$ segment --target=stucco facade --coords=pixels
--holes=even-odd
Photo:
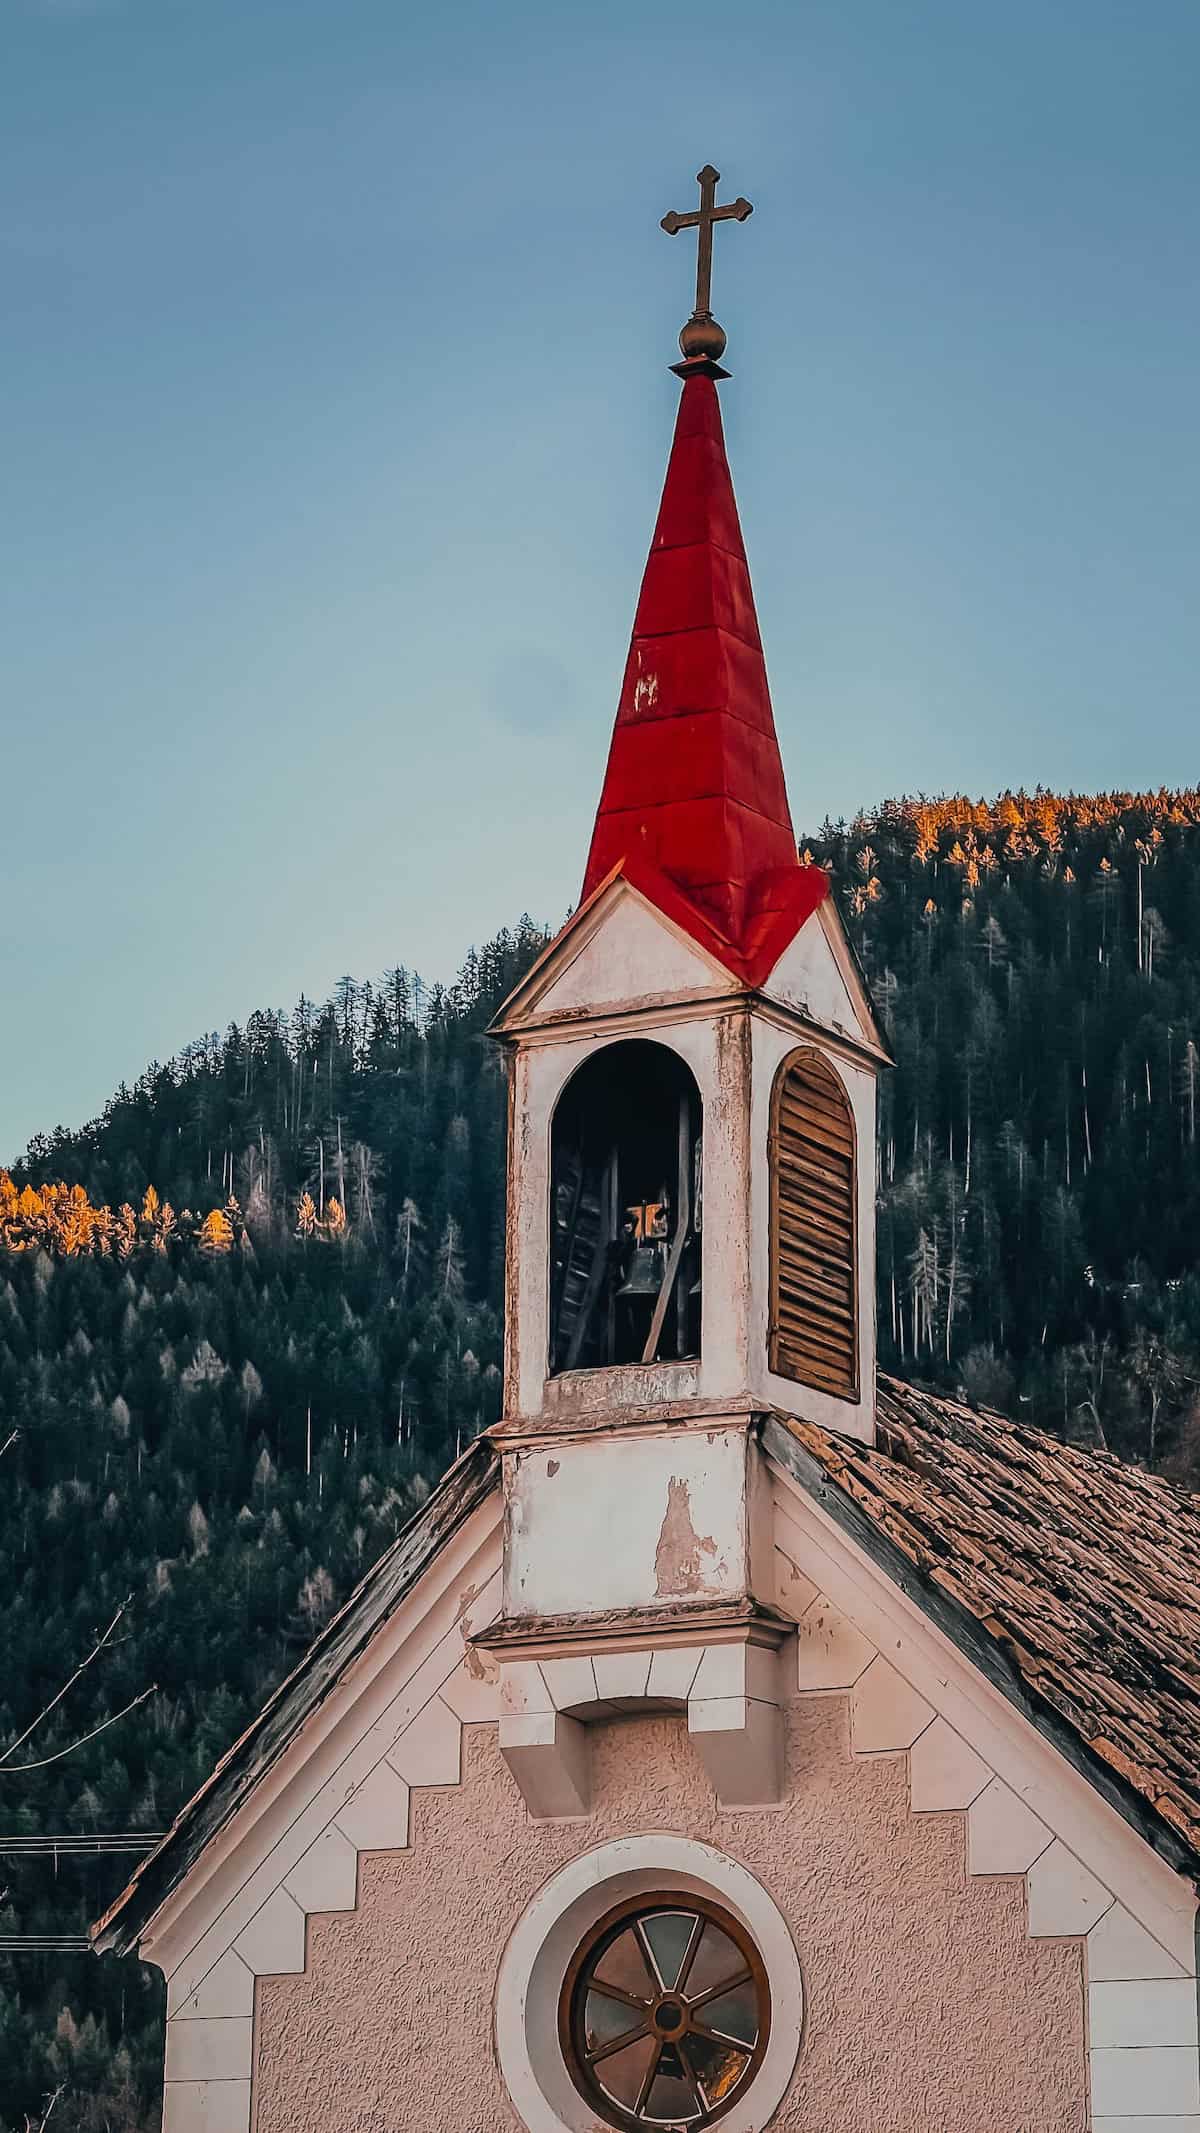
[[[501,1756],[493,1725],[464,1727],[461,1785],[414,1793],[408,1850],[360,1857],[357,1909],[309,1919],[307,1963],[302,1975],[260,1979],[256,2002],[255,2133],[416,2133],[522,2133],[497,2066],[494,2036],[496,1979],[505,1943],[532,1895],[563,1862],[624,1832],[686,1832],[743,1862],[771,1893],[790,1926],[805,1978],[805,2029],[794,2076],[774,2124],[796,2133],[1083,2133],[1088,2123],[1083,1957],[1080,1939],[1029,1939],[1024,1878],[968,1876],[965,1813],[912,1814],[906,1757],[852,1755],[846,1696],[795,1698],[786,1709],[787,1779],[784,1804],[775,1810],[722,1811],[680,1718],[663,1714],[610,1721],[593,1729],[594,1810],[584,1821],[533,1822]]]

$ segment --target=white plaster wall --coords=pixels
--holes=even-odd
[[[733,982],[726,972],[667,924],[638,894],[621,884],[614,901],[589,932],[585,927],[578,942],[570,944],[563,965],[537,1000],[538,1019],[580,1009],[590,1012],[627,1005],[645,997],[731,989]]]
[[[764,990],[809,1019],[855,1042],[870,1036],[861,1021],[849,985],[840,967],[820,912],[794,937],[771,973]]]
[[[611,1433],[505,1455],[506,1531],[504,1613],[508,1617],[676,1605],[682,1600],[733,1598],[748,1591],[750,1570],[746,1431],[716,1428],[663,1434]]]

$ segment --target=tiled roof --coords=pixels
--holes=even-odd
[[[881,1561],[998,1682],[1172,1862],[1195,1875],[1200,1867],[1200,1498],[1111,1455],[1067,1445],[1004,1418],[881,1376],[878,1386],[878,1442],[868,1450],[807,1424],[779,1417],[824,1505]]]

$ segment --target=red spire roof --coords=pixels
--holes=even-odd
[[[714,378],[698,370],[685,378],[663,494],[642,587],[583,888],[584,901],[618,871],[748,983],[759,983],[828,889],[824,871],[798,862],[746,558],[725,450]]]

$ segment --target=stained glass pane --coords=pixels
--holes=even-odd
[[[682,2042],[681,2049],[692,2070],[701,2082],[706,2102],[710,2107],[727,2096],[740,2078],[747,2065],[746,2055],[732,2044],[692,2033]]]
[[[619,2036],[638,2027],[643,2019],[637,2009],[612,1999],[593,1989],[588,1992],[585,2009],[585,2044],[589,2052]]]
[[[647,2101],[645,2116],[651,2121],[671,2125],[694,2121],[701,2114],[690,2082],[659,2072],[653,2081]]]
[[[687,1991],[689,1998],[698,1996],[720,1984],[731,1982],[747,1969],[746,1959],[731,1939],[710,1919],[706,1924],[687,1982]]]
[[[595,1981],[601,1985],[609,1983],[646,2001],[657,1991],[656,1981],[652,1977],[636,1935],[631,1927],[621,1933],[596,1963],[594,1973]]]
[[[616,2102],[632,2112],[636,2107],[652,2057],[659,2048],[657,2038],[646,2036],[600,2062],[595,2069],[596,2077],[604,2091]]]
[[[755,1994],[752,1982],[748,1982],[730,1993],[707,2003],[695,2016],[705,2027],[719,2032],[752,2047],[756,2040],[758,2031],[758,2019]]]
[[[695,1922],[695,1913],[663,1912],[646,1917],[642,1923],[657,1967],[663,1988],[669,1990],[675,1985]]]

